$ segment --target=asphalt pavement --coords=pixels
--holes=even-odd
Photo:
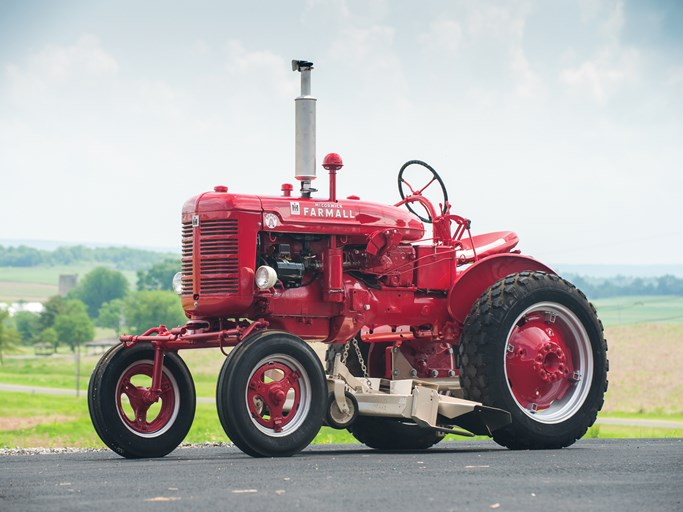
[[[112,510],[146,510],[323,511],[537,511],[683,511],[683,439],[642,440],[581,440],[568,449],[541,451],[509,451],[487,441],[447,441],[427,451],[403,453],[378,452],[358,445],[314,445],[295,457],[275,459],[253,459],[232,446],[182,447],[162,459],[126,460],[109,451],[94,451],[0,456],[0,511]]]

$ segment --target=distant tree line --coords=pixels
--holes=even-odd
[[[161,261],[157,258],[147,271],[137,271],[137,290],[132,291],[126,278],[121,272],[107,267],[97,267],[83,277],[75,288],[68,293],[66,297],[56,296],[50,297],[44,305],[44,310],[39,314],[26,311],[19,312],[10,318],[6,311],[0,310],[0,365],[2,362],[2,354],[19,344],[49,344],[56,350],[59,345],[67,346],[74,350],[83,343],[93,340],[96,326],[110,328],[118,335],[124,332],[138,334],[152,327],[163,324],[171,328],[185,323],[186,319],[178,297],[171,290],[171,278],[180,268],[180,258],[168,258]]]
[[[589,298],[594,299],[627,296],[670,295],[683,296],[683,279],[670,275],[666,275],[655,278],[647,278],[619,276],[599,279],[576,275],[568,274],[566,278],[585,293]]]
[[[120,270],[136,270],[149,268],[163,258],[172,258],[177,256],[170,253],[162,253],[154,251],[121,247],[92,248],[81,245],[59,247],[51,251],[38,249],[26,246],[0,246],[0,266],[21,267],[68,265],[86,263],[106,264]]]

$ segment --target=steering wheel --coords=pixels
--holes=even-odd
[[[445,214],[447,209],[448,195],[444,184],[441,178],[435,170],[428,164],[420,160],[409,160],[401,168],[398,175],[398,183],[399,191],[402,201],[409,195],[423,196],[423,192],[435,182],[437,182],[441,189],[441,195],[444,201],[438,201],[441,205],[441,215]],[[427,169],[431,174],[431,179],[425,185],[420,188],[415,188],[403,177],[405,169],[414,164],[421,166]],[[410,203],[404,203],[410,212],[417,216],[421,221],[432,224],[433,220],[430,216],[426,218],[417,213],[412,207]],[[408,195],[404,189],[404,185],[409,191]]]

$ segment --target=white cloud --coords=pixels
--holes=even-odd
[[[205,41],[201,39],[197,39],[192,45],[191,50],[194,54],[203,56],[211,54],[211,48],[209,44]]]
[[[366,107],[373,108],[379,103],[385,108],[403,110],[410,108],[410,102],[407,95],[407,84],[403,65],[394,48],[395,28],[383,25],[373,25],[367,28],[351,27],[341,30],[339,34],[331,43],[325,65],[335,69],[339,77],[348,77],[349,87],[345,89]]]
[[[336,17],[349,18],[351,15],[347,0],[306,0],[306,6],[303,13],[304,17],[310,15],[317,14],[320,10],[324,10],[332,16]]]
[[[537,98],[543,91],[543,85],[540,77],[532,68],[521,46],[517,46],[510,49],[511,57],[511,67],[515,78],[516,86],[516,90],[519,96],[525,98]]]
[[[679,67],[677,68],[673,68],[669,70],[666,74],[667,75],[665,79],[665,85],[677,87],[675,86],[683,86],[683,67]]]
[[[343,30],[331,44],[330,55],[337,60],[347,60],[351,62],[362,62],[364,67],[373,68],[378,66],[384,69],[397,67],[398,59],[393,50],[395,29],[389,26],[373,25],[367,28],[350,27]]]
[[[238,85],[246,91],[257,89],[263,87],[274,92],[279,96],[291,97],[296,91],[296,79],[291,70],[290,60],[271,51],[263,50],[247,50],[241,41],[231,40],[226,45],[227,60],[226,67],[227,76],[233,84]]]
[[[563,69],[560,74],[561,81],[569,87],[572,92],[580,94],[587,93],[598,105],[605,105],[613,94],[617,92],[623,84],[637,78],[639,62],[639,53],[636,49],[624,48],[614,45],[603,47],[594,57],[585,60],[576,66]]]
[[[596,34],[613,41],[619,38],[625,22],[625,12],[623,0],[579,0],[578,4],[581,20],[584,25],[589,26],[597,25],[598,29]]]
[[[623,0],[616,0],[607,5],[608,13],[605,21],[603,25],[603,31],[606,37],[616,42],[620,37],[625,21],[625,17]]]
[[[481,4],[477,4],[470,10],[466,27],[470,36],[474,37],[492,39],[500,39],[518,41],[521,39],[524,33],[526,9],[518,4],[512,3],[511,4],[503,3],[504,7],[495,5],[484,4],[483,8]]]
[[[428,32],[419,35],[417,39],[420,44],[430,52],[435,51],[453,53],[457,52],[460,47],[463,36],[462,26],[458,21],[450,19],[438,20],[431,23]]]
[[[566,67],[560,72],[560,79],[574,94],[586,94],[599,105],[605,105],[614,94],[626,83],[638,79],[639,67],[641,58],[640,53],[637,49],[621,44],[621,37],[625,21],[624,5],[622,0],[593,0],[580,3],[582,9],[582,19],[586,25],[597,20],[603,20],[598,26],[598,33],[602,42],[593,52],[590,56],[573,65]],[[577,56],[569,52],[569,59]]]
[[[473,3],[454,6],[447,18],[434,21],[429,25],[429,29],[417,37],[418,42],[424,50],[425,58],[444,60],[450,68],[458,72],[463,83],[477,83],[477,89],[485,88],[489,90],[482,94],[491,98],[492,94],[501,98],[509,96],[511,89],[522,98],[538,98],[544,91],[542,79],[533,67],[524,49],[524,40],[528,10],[526,4],[514,3],[503,3],[498,5]],[[481,97],[482,93],[477,91],[476,96]]]
[[[103,50],[97,37],[90,35],[83,35],[74,45],[63,47],[50,45],[40,52],[29,57],[27,64],[22,68],[14,64],[7,65],[6,71],[11,87],[11,92],[15,97],[31,93],[43,92],[55,86],[67,86],[77,82],[84,82],[92,83],[116,75],[119,70],[119,66],[115,58]]]
[[[505,7],[490,6],[485,9],[475,11],[467,23],[467,31],[474,40],[475,44],[497,48],[502,62],[501,70],[510,70],[512,82],[518,95],[524,98],[535,98],[543,93],[543,85],[540,77],[529,62],[524,46],[527,10],[525,6],[511,4]],[[504,84],[508,88],[508,83],[504,80],[497,85]]]

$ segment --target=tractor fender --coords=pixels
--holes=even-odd
[[[485,290],[497,281],[511,274],[526,271],[542,271],[552,274],[557,274],[552,269],[532,257],[516,254],[496,254],[478,261],[456,276],[456,279],[448,294],[448,311],[450,315],[456,322],[463,324],[473,304]]]

